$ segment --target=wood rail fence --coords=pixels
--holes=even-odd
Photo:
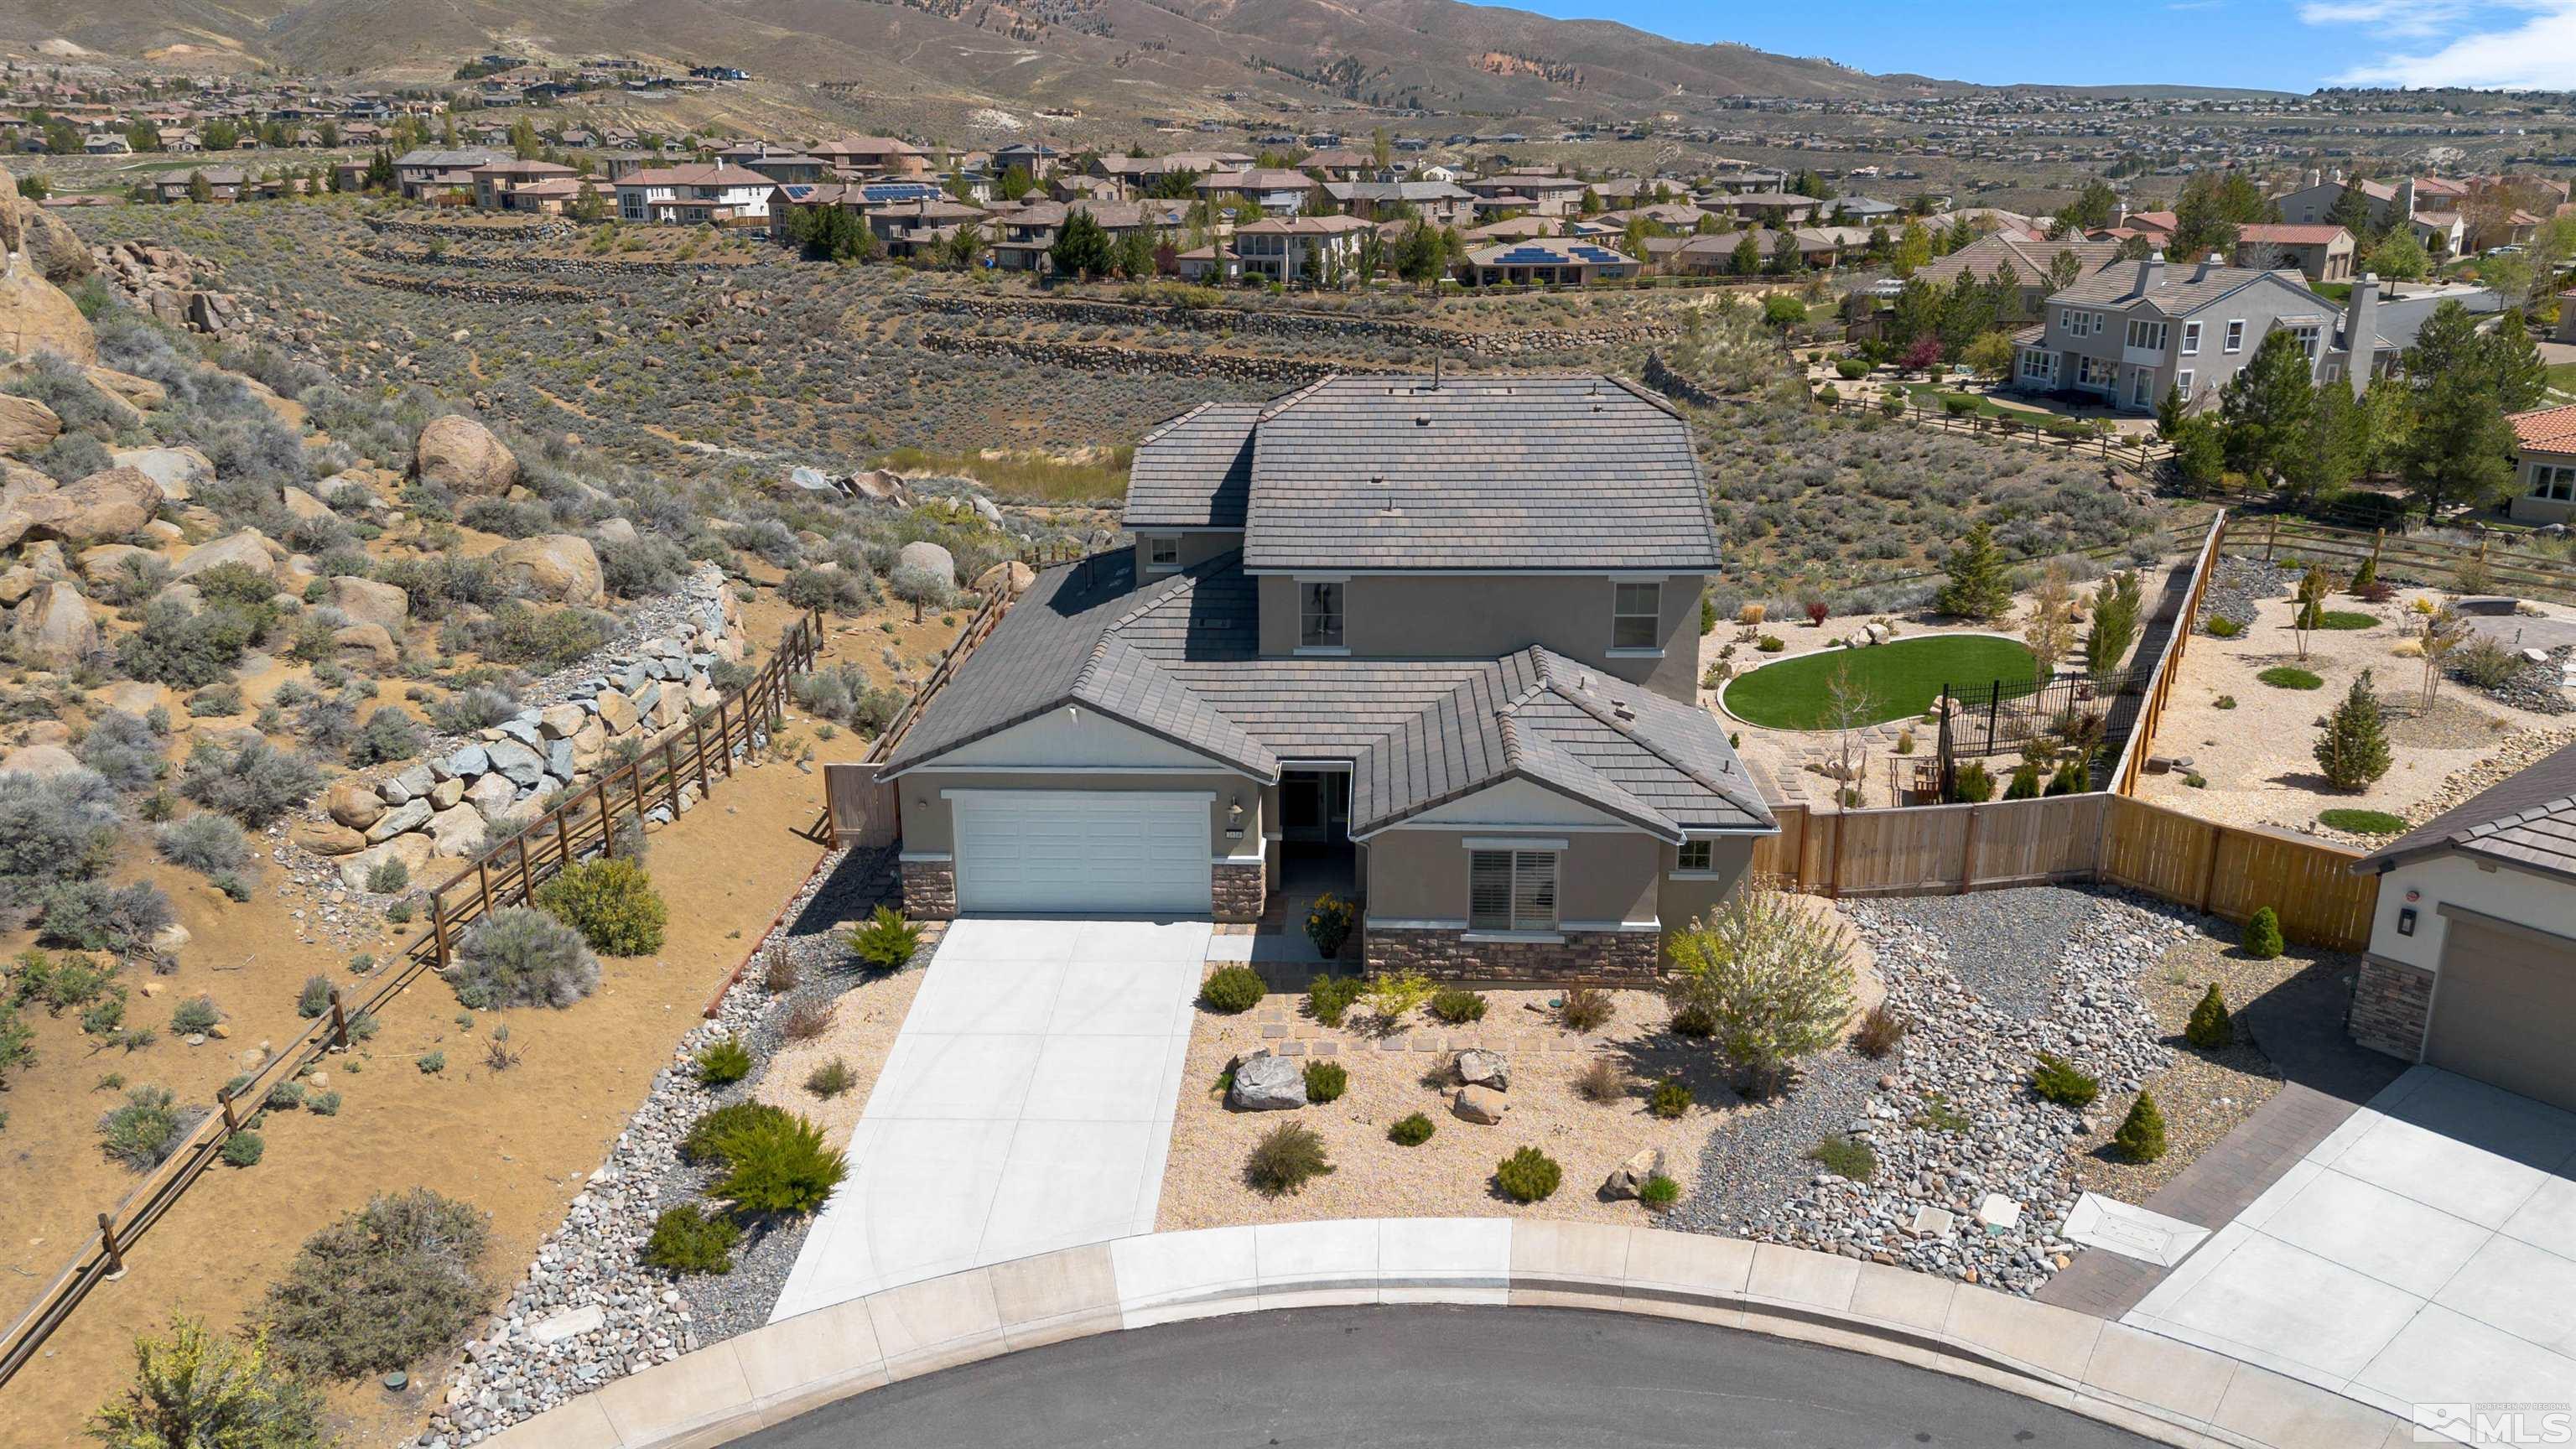
[[[1944,432],[1973,434],[2042,444],[2077,455],[2102,458],[2143,472],[2173,456],[2170,445],[2149,438],[2127,439],[2066,426],[2051,426],[2043,414],[2031,413],[2029,421],[1977,412],[1958,414],[1909,400],[1905,407],[1891,414],[1879,401],[1850,398],[1818,399],[1831,413],[1875,417]]]
[[[793,625],[752,681],[662,732],[660,742],[628,760],[426,894],[432,911],[430,927],[400,949],[390,970],[366,983],[373,989],[354,1004],[335,987],[327,1011],[218,1100],[218,1109],[195,1123],[176,1149],[97,1219],[97,1229],[0,1338],[0,1386],[5,1386],[97,1286],[124,1275],[126,1253],[218,1159],[225,1145],[260,1108],[270,1091],[348,1046],[357,1017],[379,1015],[422,975],[445,970],[464,927],[492,911],[518,902],[562,868],[594,852],[613,853],[618,824],[668,806],[676,817],[681,790],[694,787],[702,800],[716,781],[732,776],[735,758],[775,727],[787,703],[789,680],[811,668],[821,648],[821,615],[811,612]]]
[[[2447,584],[2465,566],[2483,567],[2495,591],[2576,603],[2576,561],[2497,545],[2483,534],[2475,546],[2376,530],[2350,529],[2301,519],[2273,516],[2259,528],[2245,525],[2229,542],[2227,552],[2242,557],[2259,557],[2266,562],[2288,557],[2330,563],[2347,578],[2366,560],[2376,558],[2381,572]]]
[[[2200,606],[2224,548],[2230,525],[2229,513],[2222,509],[2212,520],[2195,560],[2191,581],[2151,673],[2144,700],[2109,775],[2111,790],[2122,795],[2134,795],[2139,774],[2178,680]]]

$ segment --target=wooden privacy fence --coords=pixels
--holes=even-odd
[[[175,1205],[279,1084],[290,1081],[350,1043],[352,1021],[380,1013],[424,974],[445,969],[462,928],[493,910],[525,900],[538,884],[592,851],[614,852],[614,832],[624,818],[637,820],[667,804],[676,816],[680,790],[693,786],[701,798],[734,768],[734,753],[774,726],[785,706],[790,677],[811,669],[821,647],[821,615],[811,612],[796,622],[752,681],[662,733],[661,744],[648,748],[429,892],[431,926],[403,947],[363,1000],[351,1005],[335,987],[328,1011],[219,1099],[218,1108],[195,1123],[176,1149],[97,1219],[97,1229],[0,1338],[0,1386],[5,1386],[96,1287],[123,1274],[127,1250]]]
[[[2496,591],[2576,603],[2576,563],[2544,554],[2497,545],[2485,535],[2473,546],[2374,530],[2348,529],[2301,519],[2273,516],[2260,527],[2241,526],[2228,544],[2227,553],[2269,561],[2288,557],[2328,563],[2347,578],[2367,559],[2377,558],[2381,573],[2446,583],[2465,565],[2483,565]]]
[[[1794,806],[1775,807],[1782,834],[1758,842],[1751,868],[1790,889],[1836,897],[1948,894],[2037,884],[2086,881],[2125,886],[2241,924],[2263,905],[2273,906],[2291,939],[2343,951],[2366,947],[2377,898],[2377,877],[2349,873],[2360,853],[2285,832],[2221,825],[2120,795],[2099,792],[1984,804],[1825,812]]]
[[[2110,789],[2123,796],[2133,794],[2137,779],[2178,679],[2199,610],[2229,531],[2229,515],[2223,508],[2211,522],[2194,563],[2190,584],[2151,673],[2140,708],[2109,775]]]

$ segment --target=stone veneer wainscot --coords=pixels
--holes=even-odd
[[[955,868],[952,861],[944,859],[904,859],[900,861],[901,892],[904,912],[907,918],[917,921],[954,919],[956,912]]]
[[[1557,939],[1506,940],[1476,937],[1462,929],[1372,927],[1365,931],[1364,954],[1370,971],[1413,970],[1435,979],[1474,981],[1532,981],[1553,984],[1593,982],[1651,988],[1659,977],[1661,935],[1653,931],[1566,931]]]
[[[2358,1044],[2413,1062],[2421,1060],[2434,982],[2433,972],[2373,955],[2366,957],[2358,975],[2348,1018],[2348,1032]]]

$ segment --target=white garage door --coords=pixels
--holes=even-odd
[[[953,794],[958,909],[967,912],[1206,915],[1211,906],[1210,795],[1182,792],[962,791]]]

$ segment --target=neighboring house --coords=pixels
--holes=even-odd
[[[397,189],[405,200],[417,200],[428,194],[447,192],[459,186],[472,187],[471,174],[474,168],[512,159],[510,151],[485,148],[440,149],[422,148],[406,152],[392,159]]]
[[[890,137],[851,136],[815,145],[806,153],[820,161],[837,174],[846,177],[916,177],[928,175],[930,168],[928,154],[906,142]]]
[[[2554,753],[2388,844],[2355,865],[2355,872],[2379,874],[2379,891],[2370,944],[2355,986],[2347,1027],[2356,1042],[2407,1060],[2429,1063],[2564,1108],[2576,1108],[2576,1053],[2568,1050],[2567,1025],[2576,1019],[2576,745]]]
[[[1023,142],[997,148],[992,155],[991,168],[997,176],[1015,167],[1023,168],[1034,181],[1045,182],[1068,160],[1061,150],[1043,142]]]
[[[1255,921],[1286,870],[1356,897],[1368,969],[1416,969],[1457,979],[1649,979],[1665,932],[1705,913],[1746,875],[1756,840],[1778,829],[1717,719],[1696,701],[1699,598],[1720,557],[1688,426],[1664,400],[1606,376],[1395,377],[1331,377],[1262,405],[1206,404],[1160,426],[1136,447],[1125,517],[1135,545],[1046,571],[933,699],[883,767],[899,809],[905,913],[1151,913]]]
[[[2349,187],[2362,192],[2370,225],[2374,230],[2385,230],[2397,218],[2406,219],[2416,240],[2435,255],[2458,255],[2466,241],[2466,223],[2457,211],[2418,204],[2418,181],[2410,175],[2392,183],[2324,179],[2274,198],[2285,224],[2315,224],[2327,221]]]
[[[191,188],[194,178],[202,176],[208,185],[211,200],[225,203],[240,200],[248,183],[248,176],[242,169],[227,167],[202,167],[183,172],[165,173],[154,181],[156,200],[166,203],[191,201]]]
[[[2073,240],[2041,241],[2019,232],[1996,231],[1917,269],[1913,279],[1948,290],[1962,274],[1982,284],[1990,284],[2008,272],[2016,287],[2017,310],[2001,321],[2018,322],[2037,318],[2051,291],[2050,272],[2060,254],[2073,255],[2078,280],[2115,262],[2117,243]]]
[[[754,170],[780,183],[818,183],[837,177],[836,168],[825,159],[788,148],[773,147],[763,140],[717,150],[713,158],[721,165]]]
[[[472,168],[469,173],[475,193],[475,205],[484,210],[526,210],[535,208],[521,205],[514,199],[519,191],[542,182],[571,180],[578,175],[574,167],[538,160],[507,159]]]
[[[1732,274],[1740,243],[1749,236],[1753,240],[1762,270],[1768,270],[1782,232],[1759,227],[1746,230],[1683,236],[1649,238],[1646,243],[1647,255],[1666,273],[1708,275]],[[1786,233],[1797,247],[1802,264],[1811,268],[1830,268],[1835,264],[1842,248],[1830,234],[1809,228],[1794,228]]]
[[[1478,198],[1485,210],[1525,209],[1542,216],[1564,216],[1577,212],[1587,184],[1579,179],[1543,172],[1523,170],[1482,177],[1464,183],[1464,188]]]
[[[1698,202],[1703,208],[1769,227],[1796,226],[1813,220],[1825,203],[1803,195],[1780,193],[1750,193],[1739,195],[1719,196]]]
[[[624,221],[766,227],[777,183],[758,172],[720,165],[690,165],[636,170],[614,182],[618,217]]]
[[[2239,226],[2233,261],[2238,266],[2269,270],[2294,267],[2312,283],[2347,282],[2355,273],[2356,241],[2348,230],[2333,223],[2258,223]]]
[[[888,257],[918,256],[954,235],[962,225],[972,222],[980,225],[986,215],[982,208],[937,194],[928,198],[870,204],[862,210],[869,227],[886,245]]]
[[[1319,175],[1326,181],[1355,181],[1375,171],[1374,157],[1369,153],[1346,148],[1335,148],[1313,152],[1299,163],[1299,168]]]
[[[1471,248],[1457,269],[1458,278],[1470,285],[1588,285],[1596,281],[1621,280],[1635,276],[1643,266],[1639,260],[1604,244],[1577,240],[1535,239],[1513,242],[1500,242]]]
[[[1356,281],[1362,240],[1376,229],[1372,223],[1357,216],[1341,215],[1322,217],[1267,218],[1240,226],[1234,230],[1232,249],[1238,265],[1237,275],[1291,284],[1314,284]]]
[[[1473,219],[1475,198],[1471,192],[1449,183],[1412,180],[1408,181],[1335,181],[1325,183],[1323,190],[1350,215],[1376,220],[1407,213],[1437,226],[1461,225]]]
[[[1322,186],[1311,177],[1295,169],[1252,167],[1235,171],[1210,173],[1201,177],[1194,187],[1200,196],[1220,201],[1242,199],[1252,201],[1267,216],[1296,216],[1310,209],[1313,198]]]
[[[994,260],[997,268],[1052,274],[1051,250],[1073,212],[1088,213],[1115,241],[1134,231],[1146,230],[1159,242],[1165,234],[1185,226],[1190,203],[1178,201],[1106,202],[1081,201],[1063,202],[1033,200],[1014,210],[996,211],[988,217]]]
[[[2269,330],[2286,327],[2302,338],[2318,383],[2347,379],[2357,394],[2375,376],[2392,371],[2427,317],[2444,300],[2459,300],[2476,311],[2494,311],[2495,293],[2476,290],[2384,300],[2375,274],[2364,274],[2341,305],[2311,290],[2287,272],[2225,266],[2213,259],[2170,266],[2158,252],[2146,260],[2108,265],[2049,297],[2042,325],[2020,342],[2012,388],[2034,392],[2079,391],[2130,413],[2150,413],[2169,390],[2179,390],[2188,405],[2205,405],[2254,355]]]
[[[2576,403],[2507,415],[2515,434],[2515,493],[2507,507],[2507,516],[2516,521],[2543,525],[2576,523]]]

